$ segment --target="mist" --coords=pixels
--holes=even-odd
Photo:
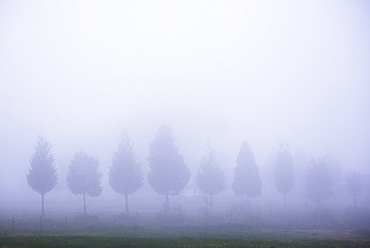
[[[370,49],[369,4],[364,1],[305,1],[301,2],[243,1],[175,1],[167,2],[135,1],[130,3],[117,1],[0,1],[0,212],[16,208],[27,211],[22,203],[27,202],[29,212],[39,212],[39,195],[28,187],[26,177],[38,137],[42,136],[51,144],[58,175],[58,187],[46,195],[47,211],[54,211],[65,196],[70,200],[65,211],[79,211],[81,207],[80,197],[70,194],[66,182],[68,167],[76,151],[83,150],[98,159],[103,191],[101,196],[89,199],[91,210],[99,211],[98,206],[123,203],[122,197],[114,192],[108,184],[108,172],[122,131],[126,130],[132,142],[137,159],[142,165],[144,175],[143,188],[133,195],[133,209],[147,211],[138,204],[140,196],[158,200],[154,212],[161,207],[162,197],[153,191],[147,181],[149,146],[161,125],[171,126],[177,148],[191,174],[188,185],[192,186],[207,144],[211,144],[226,175],[226,192],[220,195],[233,202],[231,187],[236,160],[242,143],[247,140],[253,153],[263,181],[261,198],[266,202],[274,201],[280,195],[273,187],[272,162],[281,144],[286,145],[293,157],[295,172],[294,194],[300,202],[305,200],[304,185],[308,165],[294,163],[299,157],[308,162],[310,158],[329,157],[337,163],[341,175],[333,179],[340,183],[347,171],[357,171],[365,181],[370,175],[370,88],[369,79]],[[339,192],[332,200],[331,207],[351,205],[351,199]],[[359,206],[370,207],[369,189],[365,188]],[[187,199],[177,199],[184,204]],[[199,209],[204,202],[199,201]]]

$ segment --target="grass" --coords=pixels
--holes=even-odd
[[[247,216],[237,216],[229,222],[222,214],[186,216],[186,220],[175,214],[164,216],[156,214],[147,214],[139,217],[135,214],[129,215],[113,214],[88,215],[81,219],[79,215],[60,215],[48,216],[43,219],[42,230],[40,224],[40,217],[29,215],[15,217],[15,226],[12,226],[12,218],[5,216],[0,219],[0,248],[5,247],[21,248],[26,247],[263,247],[267,248],[278,247],[370,247],[370,227],[367,220],[363,223],[347,222],[335,220],[319,225],[308,216],[298,217],[294,215],[278,215],[265,217],[257,213]]]
[[[32,247],[267,247],[366,247],[370,247],[370,239],[368,230],[356,229],[351,230],[336,228],[294,229],[258,228],[235,227],[229,226],[217,227],[213,226],[211,227],[183,227],[122,229],[78,230],[54,230],[27,232],[12,232],[0,234],[0,247],[11,247],[15,248]]]
[[[190,237],[164,238],[162,237],[152,238],[105,236],[75,235],[63,235],[51,236],[40,235],[36,236],[24,236],[2,237],[0,239],[0,247],[41,247],[125,247],[209,247],[347,247],[370,247],[370,242],[360,241],[336,240],[252,240],[242,239],[207,237],[198,238]]]

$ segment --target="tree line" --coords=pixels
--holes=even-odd
[[[165,197],[165,212],[170,210],[169,198],[180,194],[190,179],[190,171],[186,166],[183,158],[175,145],[175,139],[169,126],[164,125],[159,128],[153,140],[149,145],[150,149],[148,158],[150,171],[147,177],[148,182],[155,192]],[[128,136],[127,132],[122,132],[118,149],[114,152],[109,174],[109,183],[114,191],[124,196],[126,213],[129,213],[129,196],[141,188],[143,184],[144,176],[141,166],[135,155],[133,145]],[[86,215],[86,196],[97,197],[103,192],[100,180],[102,175],[98,172],[99,160],[81,150],[76,152],[70,164],[66,180],[69,190],[76,195],[82,195],[84,211]],[[58,180],[54,157],[51,152],[51,144],[42,137],[39,137],[34,153],[30,161],[30,166],[27,178],[30,187],[41,195],[41,215],[44,216],[44,195],[56,187]],[[247,196],[247,207],[251,198],[260,195],[262,191],[262,183],[252,150],[247,142],[243,142],[236,160],[232,189],[236,196]],[[209,144],[201,161],[195,179],[195,183],[199,190],[208,196],[205,200],[211,211],[213,208],[213,197],[223,191],[226,186],[225,173],[222,169],[212,146]],[[311,159],[311,163],[306,178],[306,196],[320,207],[323,201],[333,194],[333,182],[330,169],[330,159],[324,158]],[[283,196],[285,210],[287,194],[291,191],[294,184],[294,168],[291,155],[286,146],[281,146],[275,158],[274,179],[276,188]],[[346,192],[352,197],[355,207],[357,198],[363,191],[363,185],[361,178],[357,172],[349,172],[346,178]]]

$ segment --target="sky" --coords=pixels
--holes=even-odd
[[[258,165],[263,167],[269,153],[284,143],[293,151],[301,148],[310,157],[332,155],[345,170],[354,169],[370,174],[370,46],[370,4],[366,1],[317,1],[112,1],[67,1],[5,1],[0,2],[0,185],[11,188],[15,185],[27,186],[26,177],[32,152],[40,134],[52,144],[58,170],[63,176],[74,153],[82,149],[101,160],[103,173],[110,166],[112,155],[118,144],[120,132],[125,128],[135,145],[137,156],[146,169],[149,144],[162,123],[171,126],[179,149],[189,167],[196,169],[204,153],[206,144],[209,139],[226,167],[233,167],[242,142],[247,140],[255,154]]]

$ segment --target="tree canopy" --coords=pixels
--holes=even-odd
[[[178,149],[174,144],[175,138],[174,140],[170,126],[162,125],[155,136],[154,140],[150,145],[150,150],[148,158],[150,170],[148,177],[148,182],[156,193],[166,196],[166,207],[169,211],[169,195],[173,196],[178,195],[188,182],[190,177],[190,171],[185,165],[183,157],[178,153]]]
[[[255,162],[254,154],[250,148],[248,142],[243,142],[242,146],[241,146],[239,154],[236,161],[237,166],[235,168],[234,175],[234,179],[232,185],[233,192],[237,195],[247,195],[248,202],[250,197],[252,197],[260,195],[262,191],[262,181],[259,174],[259,170]]]
[[[109,173],[109,183],[114,191],[125,196],[126,208],[126,212],[129,212],[128,205],[128,195],[132,194],[142,187],[143,181],[143,173],[141,170],[141,164],[137,160],[134,152],[133,145],[128,137],[127,132],[122,132],[121,138],[118,149],[114,154],[111,167]]]
[[[76,195],[83,195],[84,213],[86,213],[86,202],[85,197],[86,195],[90,196],[95,197],[100,195],[102,191],[102,186],[100,186],[100,181],[101,175],[98,171],[99,161],[95,158],[86,154],[85,152],[80,151],[75,154],[73,159],[70,164],[69,168],[69,172],[66,179],[69,188],[72,193]]]
[[[40,194],[42,199],[41,208],[41,214],[44,215],[44,195],[48,192],[55,188],[58,182],[57,171],[54,162],[54,156],[50,152],[51,147],[50,143],[46,141],[43,137],[39,137],[37,144],[35,147],[35,151],[30,161],[30,165],[29,172],[27,176],[28,183],[29,187]]]
[[[216,161],[215,153],[214,149],[210,146],[207,147],[206,153],[202,160],[199,168],[198,173],[195,179],[195,182],[198,188],[205,194],[209,195],[210,197],[209,205],[211,210],[213,209],[213,195],[217,194],[224,190],[226,186],[226,180],[224,171],[221,168],[217,159]]]

